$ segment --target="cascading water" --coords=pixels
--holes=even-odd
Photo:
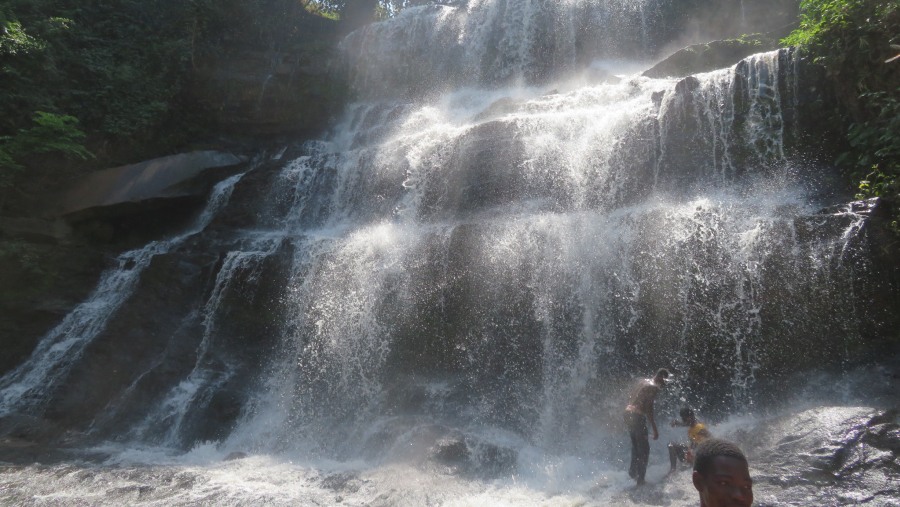
[[[223,181],[214,188],[208,204],[191,228],[186,232],[170,239],[152,242],[140,249],[125,252],[116,259],[116,267],[103,274],[97,287],[88,299],[77,307],[55,328],[44,337],[30,358],[0,381],[0,414],[13,412],[27,407],[41,409],[52,390],[60,388],[59,382],[79,358],[84,349],[105,327],[110,318],[133,291],[138,279],[154,257],[167,252],[205,228],[215,214],[227,201],[234,186],[240,178],[238,174]]]
[[[677,26],[670,14],[677,3],[669,0],[568,0],[557,2],[535,0],[472,0],[459,7],[441,6],[406,10],[393,20],[368,26],[351,35],[344,41],[356,90],[369,97],[396,97],[400,94],[419,95],[451,90],[467,86],[485,86],[545,82],[569,73],[577,73],[590,62],[600,59],[647,59],[657,45],[661,45]]]
[[[3,411],[33,413],[63,400],[63,381],[85,382],[67,370],[87,344],[106,333],[109,321],[135,288],[134,281],[106,288],[125,271],[135,281],[154,255],[173,252],[172,273],[196,263],[196,295],[164,308],[175,316],[150,327],[171,339],[133,367],[121,390],[103,394],[83,428],[91,437],[146,447],[139,455],[110,448],[112,463],[154,462],[167,485],[190,476],[188,485],[108,492],[109,502],[189,504],[198,501],[221,504],[520,505],[642,503],[627,493],[620,417],[626,384],[662,365],[675,369],[679,382],[660,401],[660,412],[685,401],[710,416],[743,413],[778,397],[778,385],[793,373],[801,350],[805,366],[839,362],[859,330],[856,303],[866,289],[862,274],[871,267],[862,253],[864,217],[848,210],[819,214],[825,202],[804,168],[792,161],[790,143],[796,139],[797,56],[788,49],[754,56],[728,69],[679,80],[579,73],[594,61],[643,56],[671,4],[665,0],[574,0],[562,2],[474,0],[463,6],[416,8],[350,35],[343,44],[359,96],[327,139],[307,144],[290,162],[264,165],[219,187],[216,204],[236,185],[227,206],[212,205],[195,232],[124,255],[83,308],[99,308],[87,319],[81,306],[42,342],[32,359],[2,380]],[[668,487],[672,505],[692,505],[689,484]],[[207,461],[238,450],[245,465],[212,465]],[[116,467],[96,479],[123,485],[129,475]],[[195,449],[184,458],[159,458],[159,448]],[[92,327],[89,333],[69,331],[71,322]]]
[[[133,438],[141,439],[148,438],[153,439],[155,435],[162,435],[158,439],[164,444],[175,447],[183,444],[181,431],[184,420],[191,411],[205,407],[216,390],[226,383],[234,373],[234,368],[230,363],[229,358],[218,355],[212,350],[215,334],[221,318],[219,314],[221,299],[235,279],[234,274],[239,270],[254,272],[260,265],[260,260],[272,254],[279,242],[270,238],[260,238],[248,246],[248,250],[229,252],[226,257],[217,275],[212,293],[201,311],[203,334],[197,352],[196,363],[187,378],[171,389],[154,413],[147,417],[133,432]],[[251,274],[250,282],[254,281]]]
[[[274,371],[298,370],[278,392],[281,427],[267,428],[300,445],[305,434],[340,457],[366,447],[373,435],[348,436],[369,421],[398,416],[397,404],[407,404],[432,424],[451,418],[459,424],[496,426],[515,430],[529,440],[574,447],[593,424],[591,403],[612,402],[619,394],[591,392],[632,370],[664,361],[708,386],[689,396],[693,402],[721,408],[752,404],[755,373],[777,328],[763,319],[759,292],[776,290],[770,281],[780,263],[790,263],[799,294],[816,290],[805,283],[844,249],[848,235],[810,246],[797,237],[796,219],[815,210],[789,173],[780,180],[755,175],[740,183],[735,177],[742,171],[784,171],[783,129],[780,112],[778,60],[791,56],[773,52],[753,58],[737,67],[684,81],[691,89],[678,89],[674,81],[634,79],[549,93],[539,89],[452,93],[423,104],[366,103],[353,112],[318,170],[333,172],[328,189],[311,185],[309,195],[333,194],[331,212],[317,225],[328,232],[327,247],[310,258],[310,245],[294,249],[302,255],[289,286],[285,360]],[[714,353],[721,375],[703,374],[706,360],[699,352]],[[698,129],[689,153],[682,153],[693,123]],[[735,88],[746,90],[744,105],[734,103]],[[756,166],[739,166],[738,154]],[[424,394],[441,384],[440,394]]]

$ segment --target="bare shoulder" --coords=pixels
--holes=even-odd
[[[652,382],[648,383],[648,379],[639,379],[631,385],[631,388],[629,389],[630,397],[633,399],[643,394],[648,386],[648,385],[652,385]]]
[[[652,402],[659,390],[659,387],[655,385],[652,381],[642,380],[638,387],[633,392],[631,399],[631,403],[639,407],[643,412],[649,409]]]
[[[643,379],[641,383],[640,389],[640,393],[645,396],[655,396],[659,392],[661,388],[657,385],[650,379]]]

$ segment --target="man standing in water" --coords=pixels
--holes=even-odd
[[[702,442],[696,450],[692,481],[699,494],[701,507],[750,507],[753,501],[752,480],[749,474],[748,462],[742,451],[733,443],[713,438],[709,438]]]
[[[658,370],[653,379],[643,379],[638,386],[631,394],[624,416],[626,425],[629,431],[631,442],[631,462],[629,470],[629,476],[637,481],[638,487],[645,482],[645,476],[649,458],[650,448],[646,421],[649,420],[653,433],[653,439],[657,440],[659,436],[654,414],[654,399],[665,383],[670,374],[667,369],[663,368]]]

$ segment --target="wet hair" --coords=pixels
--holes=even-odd
[[[660,378],[667,379],[670,375],[670,371],[665,368],[661,368],[657,371],[656,376],[658,377],[662,377]]]
[[[693,470],[705,475],[709,472],[715,458],[720,456],[734,458],[742,461],[748,463],[747,458],[736,444],[720,439],[710,438],[705,440],[699,445],[695,451],[694,465]]]
[[[694,411],[688,407],[683,407],[680,411],[679,413],[680,417],[684,420],[693,418],[695,415]]]

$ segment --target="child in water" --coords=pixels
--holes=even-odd
[[[671,427],[680,426],[688,427],[688,431],[689,445],[677,442],[670,442],[668,446],[671,466],[669,473],[676,472],[677,461],[693,463],[693,450],[703,441],[711,437],[711,434],[703,423],[698,421],[693,410],[687,407],[685,407],[680,410],[681,421],[675,420],[671,422]]]

